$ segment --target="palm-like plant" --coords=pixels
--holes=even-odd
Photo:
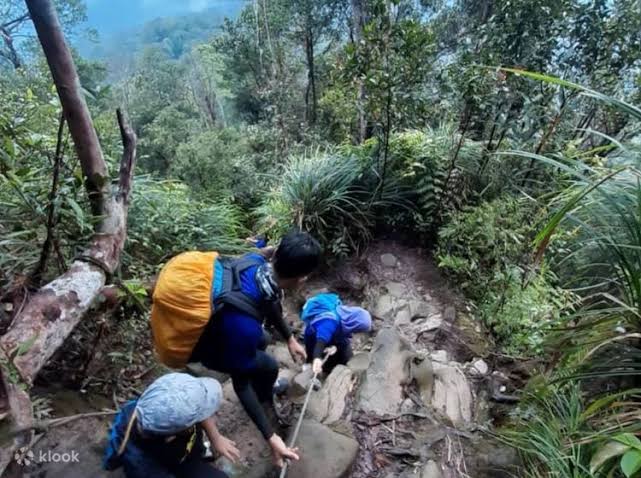
[[[560,160],[518,152],[513,153],[540,161],[566,173],[566,185],[549,204],[557,210],[536,238],[537,256],[541,257],[554,241],[556,231],[572,229],[575,237],[569,252],[556,266],[575,267],[573,285],[582,296],[582,305],[566,319],[565,327],[552,336],[554,348],[563,351],[559,362],[564,366],[552,374],[552,392],[535,402],[536,417],[515,433],[507,433],[508,439],[523,452],[530,469],[538,476],[576,477],[581,476],[618,476],[619,468],[625,476],[635,476],[641,466],[641,454],[636,470],[630,454],[620,464],[613,459],[620,454],[634,451],[634,444],[616,448],[611,444],[623,435],[640,432],[639,390],[634,387],[641,371],[641,176],[639,151],[610,137],[608,166],[591,167],[579,160]],[[572,83],[538,74],[506,69],[510,72],[573,89],[582,95],[597,99],[632,116],[634,120],[641,121],[641,109]],[[589,403],[587,396],[605,388],[606,392]],[[571,415],[560,413],[560,409],[578,412]]]
[[[376,217],[376,212],[384,207],[393,206],[405,207],[402,194],[393,181],[388,180],[383,186],[372,165],[353,156],[316,150],[290,158],[278,180],[279,186],[269,194],[268,198],[257,210],[260,228],[270,230],[272,234],[282,234],[290,226],[314,233],[335,255],[343,255],[358,248],[369,241]]]

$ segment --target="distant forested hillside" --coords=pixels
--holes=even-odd
[[[89,26],[98,33],[97,40],[84,35],[77,38],[77,47],[84,57],[105,60],[110,63],[115,60],[121,61],[142,50],[145,46],[156,45],[162,46],[170,57],[177,59],[187,51],[194,42],[205,40],[221,26],[225,18],[235,19],[245,4],[246,0],[195,0],[176,2],[153,0],[138,0],[131,2],[124,0],[115,0],[111,2],[96,1],[88,3],[87,13]]]

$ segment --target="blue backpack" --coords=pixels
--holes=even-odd
[[[321,293],[307,300],[302,310],[301,317],[306,326],[312,325],[320,320],[326,319],[330,319],[338,321],[340,320],[336,309],[343,304],[337,294],[329,293]]]

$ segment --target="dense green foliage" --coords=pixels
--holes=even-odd
[[[115,170],[121,147],[113,113],[116,105],[127,109],[139,137],[139,160],[121,279],[145,279],[177,251],[194,248],[239,252],[247,234],[266,233],[273,240],[292,227],[306,229],[321,239],[328,256],[342,257],[359,252],[378,234],[404,235],[434,253],[440,268],[466,297],[476,318],[492,331],[503,354],[540,359],[543,372],[532,380],[504,438],[522,452],[525,468],[521,476],[585,477],[639,476],[638,412],[641,322],[641,112],[635,105],[641,101],[641,13],[636,0],[543,0],[420,2],[400,0],[264,0],[248,2],[236,19],[227,19],[213,38],[205,38],[206,22],[194,17],[160,19],[144,27],[135,47],[122,43],[128,60],[104,65],[76,57],[80,75],[108,163]],[[19,1],[0,0],[0,26],[5,34],[0,49],[0,300],[36,287],[63,270],[85,242],[93,227],[79,168],[48,73]],[[85,16],[83,1],[57,1],[67,32],[77,31]]]
[[[553,286],[555,281],[552,273],[545,268],[534,270],[530,246],[535,232],[533,218],[536,208],[535,204],[506,196],[487,202],[455,215],[439,232],[439,245],[437,251],[439,266],[446,270],[478,305],[479,317],[492,328],[509,353],[539,353],[547,332],[558,324],[562,312],[571,305],[571,295]]]

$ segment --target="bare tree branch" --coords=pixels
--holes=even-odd
[[[0,27],[0,37],[2,37],[6,47],[6,52],[0,52],[7,60],[11,62],[15,69],[21,68],[22,64],[14,45],[12,36],[8,30],[3,27]]]
[[[64,115],[60,116],[57,138],[56,149],[54,160],[52,184],[49,199],[46,228],[47,228],[46,236],[38,263],[31,275],[31,280],[35,285],[39,285],[41,279],[47,268],[48,259],[55,240],[56,214],[56,201],[60,174],[64,153],[63,142],[63,138],[65,122]]]
[[[29,13],[26,13],[22,15],[1,25],[0,24],[0,29],[10,30],[11,29],[17,26],[18,26],[28,20],[30,17]]]

